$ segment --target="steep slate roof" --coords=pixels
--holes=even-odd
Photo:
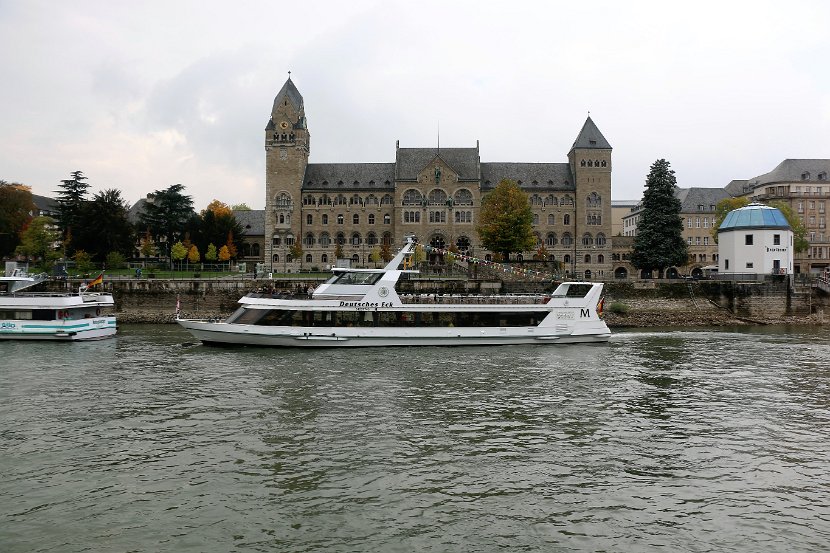
[[[433,148],[398,148],[396,152],[397,178],[401,180],[415,180],[420,172],[438,156],[449,166],[457,172],[460,180],[479,180],[478,169],[480,161],[478,148],[442,148],[437,151]]]
[[[580,132],[572,146],[572,150],[576,148],[611,149],[613,149],[593,121],[589,116],[586,120]]]
[[[38,211],[44,213],[57,213],[59,206],[58,202],[55,199],[39,195],[32,194],[32,200],[36,207]]]
[[[788,182],[829,182],[826,175],[830,174],[830,159],[785,159],[770,172],[748,180],[752,189],[771,183]],[[809,173],[809,177],[805,179],[801,178],[804,173]],[[820,181],[818,175],[824,173],[824,179]]]
[[[692,188],[678,189],[675,190],[675,195],[681,202],[681,212],[696,212],[701,211],[698,206],[703,205],[703,211],[713,211],[709,206],[716,206],[719,201],[731,196],[724,188],[713,188],[691,187]]]
[[[232,212],[235,218],[243,228],[243,232],[244,236],[264,236],[264,230],[265,210],[233,210]]]
[[[147,198],[142,198],[132,205],[128,211],[127,217],[128,221],[132,224],[138,224],[140,214],[144,212],[144,207],[147,202]]]
[[[735,197],[743,195],[751,191],[748,180],[743,180],[737,179],[732,181],[723,189],[732,196]]]
[[[502,179],[510,179],[521,182],[522,189],[526,191],[537,190],[574,190],[569,163],[527,163],[495,162],[495,163],[481,163],[482,181],[481,186],[482,190],[493,190]],[[533,185],[534,180],[537,184]]]
[[[373,189],[390,191],[394,189],[394,163],[332,163],[330,164],[308,164],[304,178],[302,187],[304,191],[312,190],[334,192],[341,190]],[[342,185],[337,184],[342,181]]]
[[[277,105],[286,99],[290,102],[298,112],[303,106],[303,100],[302,96],[294,84],[290,77],[289,77],[275,98],[272,112],[276,111]]]

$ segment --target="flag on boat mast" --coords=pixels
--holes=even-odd
[[[103,271],[94,279],[89,283],[80,287],[80,291],[83,292],[96,285],[103,284]]]

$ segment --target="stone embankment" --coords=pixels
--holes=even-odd
[[[825,324],[824,310],[828,303],[828,295],[809,291],[796,294],[785,286],[757,284],[748,285],[723,282],[675,283],[677,282],[610,282],[605,289],[604,318],[610,327],[703,327],[757,324]],[[307,286],[317,286],[321,280],[304,281],[287,279],[283,281],[202,279],[176,280],[112,280],[108,284],[116,299],[115,309],[120,322],[161,324],[174,323],[177,303],[183,318],[225,318],[236,309],[238,299],[249,292],[268,288],[278,291],[302,291]],[[424,281],[401,282],[404,294],[440,291],[442,285],[448,293],[470,293],[485,294],[498,292],[550,294],[553,283],[531,283],[520,288],[517,283],[482,281]]]

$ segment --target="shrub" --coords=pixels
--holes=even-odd
[[[629,307],[625,304],[621,302],[614,302],[609,305],[608,310],[609,312],[617,314],[624,315],[628,313]]]

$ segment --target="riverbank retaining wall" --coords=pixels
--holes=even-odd
[[[726,281],[679,281],[641,281],[612,282],[605,285],[605,316],[609,326],[704,326],[749,323],[795,322],[799,320],[823,323],[825,307],[830,303],[826,294],[806,288],[793,290],[785,283],[750,283]],[[205,318],[224,317],[236,310],[238,299],[251,291],[303,294],[307,287],[319,285],[324,279],[193,279],[127,279],[107,281],[107,288],[113,292],[116,303],[115,308],[121,322],[139,322],[162,323],[173,322],[178,302],[182,317]],[[400,293],[529,293],[550,294],[556,286],[551,282],[524,283],[458,279],[452,280],[414,279],[398,283]],[[77,290],[77,283],[51,283],[52,290]]]

